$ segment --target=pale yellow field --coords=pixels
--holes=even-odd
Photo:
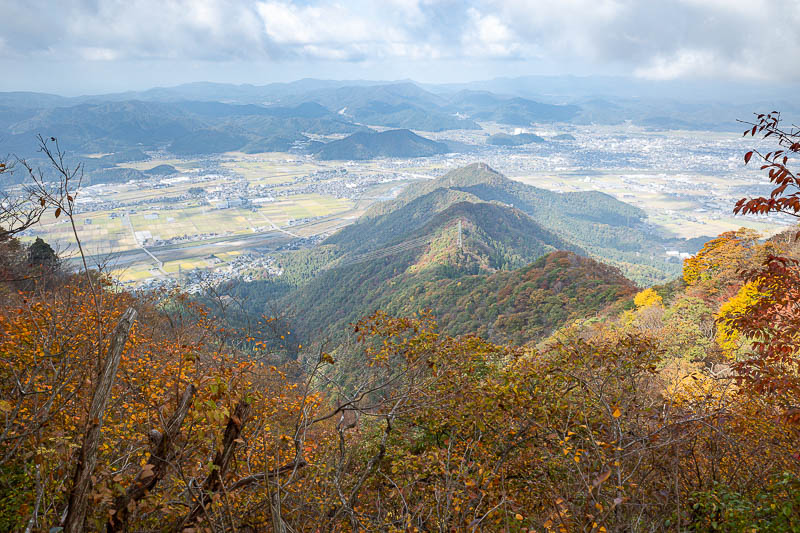
[[[202,258],[194,258],[196,259],[191,259],[176,261],[165,262],[163,265],[163,270],[168,273],[175,274],[179,272],[179,270],[188,271],[198,268],[208,268],[212,266],[212,263]]]
[[[123,283],[135,282],[139,282],[153,277],[153,274],[150,272],[151,268],[146,265],[137,265],[122,269],[115,269],[110,272],[111,276]]]
[[[293,182],[298,178],[308,174],[320,168],[319,166],[307,164],[296,164],[290,165],[276,159],[263,160],[259,159],[255,160],[252,159],[223,162],[222,166],[243,177],[252,183],[258,185],[289,183]]]
[[[77,214],[75,218],[77,233],[85,250],[89,253],[107,253],[129,249],[135,246],[133,235],[121,217],[111,219],[111,211],[99,211],[97,212]],[[53,216],[53,211],[49,211],[43,218],[39,227],[39,234],[47,241],[61,249],[69,247],[70,251],[67,255],[77,254],[72,227],[67,218],[63,215],[57,219]]]

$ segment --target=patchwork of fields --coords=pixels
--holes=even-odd
[[[684,237],[713,236],[745,225],[768,235],[783,227],[773,219],[734,217],[731,211],[736,200],[750,193],[763,192],[764,177],[741,164],[741,138],[727,133],[658,131],[627,127],[572,126],[568,129],[531,129],[546,138],[569,132],[574,140],[544,142],[509,148],[486,145],[487,134],[509,130],[496,124],[482,122],[483,130],[420,133],[439,140],[454,140],[474,149],[445,155],[409,160],[321,161],[305,156],[281,153],[248,154],[233,152],[215,156],[181,159],[156,155],[149,160],[118,165],[142,171],[170,164],[179,174],[126,183],[95,185],[80,191],[77,230],[85,250],[97,263],[107,263],[115,276],[128,283],[176,277],[178,272],[197,270],[222,271],[227,268],[246,270],[243,259],[228,253],[257,250],[262,256],[288,239],[312,239],[332,232],[358,217],[374,202],[394,197],[409,180],[430,178],[477,161],[485,162],[509,177],[531,185],[561,192],[599,190],[644,209],[649,216],[648,222],[669,236]],[[65,256],[76,256],[71,224],[50,214],[28,239],[41,235]],[[101,260],[113,253],[114,260]]]
[[[157,261],[148,256],[117,266],[113,257],[104,262],[103,256],[142,249],[159,255],[163,246],[193,248],[199,243],[222,241],[241,235],[278,233],[293,237],[309,238],[339,227],[343,221],[356,218],[366,205],[355,199],[300,190],[306,175],[329,171],[330,165],[299,161],[287,154],[232,154],[212,159],[155,159],[119,165],[145,171],[159,165],[173,165],[180,173],[178,178],[157,178],[133,183],[97,185],[83,188],[78,199],[79,214],[75,218],[78,234],[85,251],[97,263],[106,263],[113,274],[124,282],[139,282],[155,277],[175,277],[179,270],[224,268],[239,252],[216,253],[209,259],[207,247],[198,247],[198,257],[184,257],[175,261]],[[28,239],[40,236],[53,245],[63,257],[73,257],[77,254],[71,224],[63,217],[57,219],[49,212]]]

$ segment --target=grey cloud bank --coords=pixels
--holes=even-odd
[[[712,79],[800,81],[800,2],[793,0],[561,0],[557,2],[525,0],[416,0],[352,1],[314,0],[300,2],[228,0],[67,0],[60,2],[1,0],[0,6],[5,22],[0,28],[0,65],[6,74],[0,90],[47,90],[70,93],[138,88],[200,80],[261,83],[310,76],[316,77],[393,79],[404,78],[441,82],[531,74],[622,74],[648,79]]]

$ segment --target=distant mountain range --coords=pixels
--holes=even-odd
[[[35,93],[0,93],[0,141],[4,151],[31,157],[35,151],[34,134],[58,137],[64,146],[78,153],[115,152],[133,148],[166,150],[177,155],[206,154],[237,150],[248,152],[286,151],[309,144],[307,134],[328,135],[368,131],[368,126],[431,131],[458,129],[481,129],[475,120],[490,120],[502,123],[528,125],[535,121],[564,121],[575,115],[575,106],[556,106],[486,93],[472,94],[463,91],[446,97],[429,92],[410,82],[385,85],[345,85],[341,82],[306,81],[260,87],[198,84],[132,93],[71,98]]]
[[[276,108],[275,118],[310,118],[300,109],[288,114],[283,111],[296,105],[315,103],[324,108],[326,114],[316,117],[322,119],[334,114],[346,122],[423,131],[478,128],[476,121],[490,121],[525,127],[532,123],[555,122],[614,124],[626,121],[657,129],[734,129],[735,118],[747,118],[755,111],[779,109],[791,114],[800,111],[794,97],[798,87],[742,83],[658,81],[619,77],[526,76],[453,84],[420,84],[409,81],[327,80],[305,79],[287,83],[274,83],[261,86],[200,82],[171,87],[110,94],[73,97],[27,92],[0,93],[0,132],[7,132],[0,139],[7,146],[11,140],[7,135],[35,131],[17,126],[47,109],[127,102],[185,104],[182,109],[194,115],[209,117],[190,102],[248,105]],[[37,126],[45,129],[60,123],[52,117],[44,117]],[[302,134],[304,129],[281,127],[271,135],[281,135],[290,130]],[[240,111],[220,108],[227,115],[240,115]]]
[[[425,132],[480,129],[479,122],[488,121],[522,128],[541,123],[616,124],[628,121],[650,129],[738,129],[735,118],[747,118],[755,111],[774,108],[796,113],[792,88],[772,87],[760,94],[752,87],[734,87],[714,100],[713,85],[696,87],[696,92],[672,84],[615,78],[527,77],[448,85],[422,85],[407,81],[396,82],[308,80],[260,86],[202,83],[113,94],[73,97],[27,92],[0,92],[0,152],[37,160],[36,134],[59,138],[62,147],[76,155],[161,150],[180,156],[212,154],[235,150],[251,153],[277,151],[318,152],[323,159],[361,153],[366,157],[392,157],[387,143],[354,139],[322,149],[311,137],[346,135],[386,128],[414,130],[422,139]],[[414,149],[397,149],[399,157],[439,153],[442,148],[414,138]],[[489,139],[489,144],[518,145],[535,137],[499,135]],[[448,151],[473,151],[475,146],[447,140]],[[742,103],[732,104],[721,101],[728,94],[738,95]],[[93,162],[96,181],[106,180]],[[109,173],[106,181],[120,178],[121,172]],[[119,164],[107,160],[104,169]]]
[[[179,155],[217,153],[234,150],[257,151],[285,151],[296,143],[308,140],[304,133],[313,133],[323,135],[349,133],[368,129],[351,122],[317,104],[309,103],[289,107],[228,104],[216,102],[180,102],[109,101],[97,103],[84,103],[69,107],[30,108],[16,113],[16,122],[5,124],[6,133],[0,135],[3,150],[24,156],[36,155],[34,137],[38,133],[59,138],[62,146],[78,154],[125,151],[134,148],[141,150],[164,149]],[[4,123],[7,108],[0,108],[0,124]]]

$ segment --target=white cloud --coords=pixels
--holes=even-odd
[[[517,56],[521,48],[518,38],[504,22],[497,16],[493,14],[483,14],[473,7],[467,11],[471,23],[464,31],[461,41],[464,53],[468,56],[506,58]]]
[[[607,68],[659,79],[699,76],[800,79],[800,3],[796,0],[431,0],[65,0],[55,3],[44,0],[0,0],[5,19],[15,23],[0,26],[0,48],[4,57],[22,60],[80,60],[91,62],[169,60],[174,61],[331,61],[386,62],[388,69],[392,61],[487,61],[510,58],[589,67],[595,72]]]
[[[730,61],[720,57],[711,50],[690,50],[680,50],[669,56],[656,56],[648,65],[635,69],[634,74],[639,77],[655,80],[671,80],[683,78],[718,78],[748,79],[755,80],[769,78],[767,71],[761,71],[754,67],[752,62],[744,62]]]
[[[345,12],[343,8],[335,5],[298,7],[286,2],[265,2],[258,5],[257,10],[262,19],[266,34],[275,42],[281,44],[344,43],[370,41],[377,37],[376,28],[366,20],[356,14]]]
[[[118,54],[113,50],[107,48],[88,47],[79,49],[79,51],[81,58],[90,61],[112,61],[118,58]]]

